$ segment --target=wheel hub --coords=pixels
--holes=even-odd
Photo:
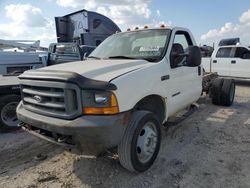
[[[138,137],[136,150],[138,158],[141,161],[139,162],[145,163],[149,161],[153,155],[155,151],[157,142],[157,135],[155,126],[153,122],[148,122],[148,123],[144,125]]]

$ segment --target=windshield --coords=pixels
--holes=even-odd
[[[152,30],[147,30],[131,32],[127,32],[113,35],[108,38],[103,42],[90,54],[89,58],[102,59],[144,59],[152,62],[156,62],[162,59],[164,55],[165,47],[169,39],[170,34],[170,30],[166,29],[161,29],[157,30],[156,29]]]
[[[59,55],[68,56],[76,56],[78,57],[79,55],[77,49],[78,48],[74,45],[70,44],[64,44],[60,45],[56,45],[55,53]]]

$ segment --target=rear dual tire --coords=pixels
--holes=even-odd
[[[221,91],[222,91],[221,94],[221,104],[224,106],[231,106],[234,100],[235,94],[235,81],[233,80],[228,79],[224,79],[223,85]]]
[[[210,92],[212,100],[212,103],[216,105],[229,106],[231,106],[234,100],[235,94],[235,81],[232,79],[228,79],[218,78],[213,81]]]

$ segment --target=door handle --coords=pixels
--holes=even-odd
[[[217,63],[217,60],[213,60],[213,63]]]
[[[169,80],[170,79],[170,75],[163,75],[165,76],[161,76],[161,81]]]
[[[181,94],[181,92],[178,92],[174,94],[173,93],[172,97],[175,97]]]
[[[236,62],[237,61],[233,60],[232,59],[231,64],[236,64]]]

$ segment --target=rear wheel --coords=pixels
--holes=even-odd
[[[121,142],[118,147],[118,153],[120,162],[122,166],[130,171],[134,171],[141,172],[145,171],[151,167],[157,156],[160,148],[161,138],[161,126],[159,121],[157,117],[153,113],[146,111],[136,111],[132,116],[131,120],[126,130],[123,138]]]
[[[21,99],[20,100],[20,96],[16,95],[9,95],[0,98],[0,130],[1,132],[5,132],[18,129],[17,124],[18,126],[18,120],[16,114],[16,109],[18,104]]]
[[[235,81],[231,79],[224,79],[223,85],[221,91],[222,91],[221,94],[221,105],[226,106],[231,106],[234,100],[235,94]]]
[[[221,105],[221,102],[222,88],[224,80],[223,78],[216,78],[212,83],[210,93],[212,99],[212,103],[216,105]]]

